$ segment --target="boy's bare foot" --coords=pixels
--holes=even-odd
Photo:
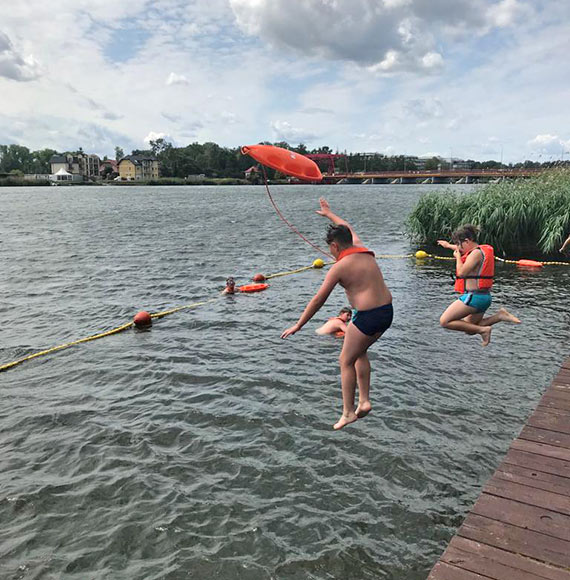
[[[356,410],[356,414],[357,418],[362,418],[369,414],[371,410],[371,405],[370,401],[366,401],[361,403],[359,402],[358,406]]]
[[[334,424],[333,429],[338,430],[342,429],[345,426],[357,420],[357,415],[353,412],[348,415],[343,414],[337,423]]]
[[[510,322],[514,324],[519,324],[521,323],[520,319],[510,313],[504,308],[500,308],[498,312],[500,320],[503,321]]]
[[[480,334],[482,339],[482,346],[485,347],[490,343],[491,333],[491,327],[488,327],[483,330],[482,330]]]

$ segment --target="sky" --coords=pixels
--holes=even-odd
[[[10,3],[0,19],[0,144],[16,143],[34,149],[78,150],[114,157],[115,145],[129,151],[146,148],[150,140],[163,137],[177,146],[212,141],[229,148],[271,140],[344,151],[505,161],[570,159],[570,2],[546,0],[132,0],[126,3],[109,0],[30,0]]]

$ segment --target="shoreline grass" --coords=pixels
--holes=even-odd
[[[451,233],[462,224],[470,223],[481,228],[479,239],[494,246],[496,253],[500,255],[520,255],[530,252],[546,255],[557,254],[559,248],[570,232],[570,171],[566,169],[548,170],[531,179],[489,184],[474,192],[463,194],[456,192],[433,192],[422,196],[406,222],[407,235],[415,242],[434,245],[438,239],[450,239]]]

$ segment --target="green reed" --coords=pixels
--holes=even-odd
[[[471,223],[481,228],[480,240],[493,245],[497,253],[504,255],[526,253],[532,251],[548,254],[555,253],[570,233],[570,171],[562,169],[546,171],[533,179],[509,181],[486,185],[475,192],[464,194],[456,192],[436,192],[423,195],[407,220],[407,231],[410,238],[419,243],[434,244],[439,239],[449,239],[452,232],[462,224]]]

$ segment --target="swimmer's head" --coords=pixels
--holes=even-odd
[[[230,287],[234,287],[235,285],[235,281],[233,277],[228,277],[226,281],[226,286]]]
[[[350,228],[344,225],[336,225],[330,224],[327,229],[325,240],[336,259],[339,252],[353,245],[353,240]]]
[[[346,323],[347,323],[351,320],[352,316],[352,310],[347,307],[343,307],[339,313],[339,318],[341,318]]]
[[[464,243],[465,243],[469,246],[477,243],[479,228],[473,225],[469,224],[465,224],[453,232],[452,237],[452,242],[458,246],[461,251]]]

